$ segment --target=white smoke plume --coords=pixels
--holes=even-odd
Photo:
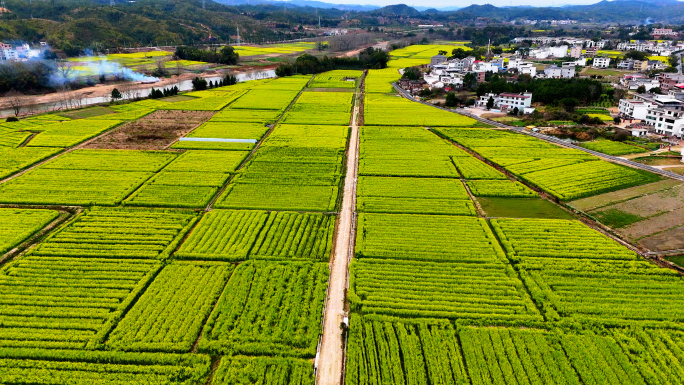
[[[123,66],[119,63],[115,61],[109,61],[105,56],[89,57],[81,62],[73,62],[74,66],[70,68],[58,68],[52,76],[50,80],[53,85],[62,85],[74,82],[81,78],[92,76],[114,76],[120,79],[150,83],[160,81],[155,77],[145,75]]]

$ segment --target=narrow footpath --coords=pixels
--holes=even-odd
[[[342,207],[339,218],[335,250],[332,260],[326,309],[321,347],[317,359],[317,385],[340,385],[342,377],[344,360],[343,339],[341,326],[345,312],[345,298],[349,260],[352,251],[354,211],[356,200],[359,128],[358,119],[359,108],[358,102],[353,111],[346,175],[344,187]]]

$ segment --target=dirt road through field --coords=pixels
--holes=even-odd
[[[337,236],[330,277],[322,342],[318,360],[317,385],[340,385],[343,369],[343,357],[342,330],[340,326],[344,316],[345,294],[348,267],[351,247],[356,193],[358,152],[358,142],[359,130],[357,118],[359,108],[357,105],[353,110],[352,124],[342,207],[339,219]]]

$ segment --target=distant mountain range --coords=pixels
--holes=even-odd
[[[358,4],[338,4],[312,0],[215,0],[220,3],[233,6],[250,5],[256,6],[262,5],[287,8],[313,8],[351,12],[366,13],[373,16],[392,16],[450,21],[458,21],[480,17],[508,21],[518,19],[545,20],[554,20],[568,19],[580,21],[649,23],[654,22],[684,23],[684,1],[670,0],[604,0],[594,4],[586,5],[572,5],[566,4],[548,7],[520,6],[508,6],[498,7],[490,4],[480,5],[475,4],[462,8],[454,6],[442,8],[426,7],[413,7],[403,4],[399,4],[382,7]]]
[[[269,5],[287,7],[306,7],[326,9],[336,9],[344,11],[355,11],[362,12],[376,10],[380,6],[351,4],[337,4],[311,0],[215,0],[219,3],[227,5],[239,6],[242,5]]]
[[[524,17],[523,13],[531,13],[529,19],[540,19],[535,15],[542,15],[544,19],[580,18],[585,19],[590,16],[600,19],[609,18],[623,19],[627,15],[640,19],[664,17],[668,20],[684,19],[684,13],[678,11],[683,9],[684,1],[670,0],[604,0],[594,4],[584,5],[560,4],[556,6],[544,7],[536,7],[528,5],[496,7],[490,4],[479,5],[475,4],[465,7],[452,6],[439,8],[422,6],[418,7],[410,7],[404,4],[389,5],[385,7],[365,4],[338,4],[312,0],[215,0],[219,3],[233,6],[248,5],[268,5],[287,8],[304,7],[327,9],[336,9],[341,11],[364,12],[381,15],[392,15],[408,17],[419,17],[423,14],[430,14],[441,13],[448,14],[457,12],[471,14],[476,17],[490,17],[508,19],[513,19]],[[664,11],[663,7],[674,7]],[[597,14],[592,12],[602,12]]]

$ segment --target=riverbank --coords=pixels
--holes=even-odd
[[[167,88],[177,86],[181,92],[192,90],[191,82],[196,77],[204,78],[208,81],[216,81],[224,77],[225,71],[219,70],[208,70],[199,74],[193,73],[186,73],[179,75],[174,75],[168,78],[161,78],[158,82],[148,83],[124,81],[115,83],[97,85],[66,92],[54,92],[47,94],[21,96],[22,109],[20,117],[41,113],[77,108],[109,102],[112,90],[116,88],[122,93],[123,99],[134,99],[147,96],[152,88]],[[233,72],[240,81],[274,77],[276,65],[259,67],[245,67]],[[17,97],[0,97],[0,117],[14,116],[12,103]]]

